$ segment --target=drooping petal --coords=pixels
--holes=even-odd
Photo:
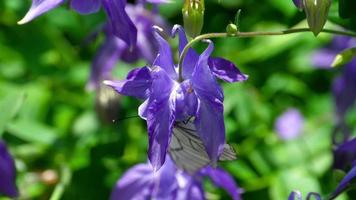
[[[185,173],[177,173],[177,182],[179,186],[179,189],[176,194],[176,199],[202,200],[206,199],[204,193],[204,191],[201,180],[196,180],[194,179],[198,177],[196,176],[194,177]]]
[[[173,126],[175,118],[175,103],[174,99],[171,94],[174,86],[173,80],[167,75],[166,71],[156,65],[152,71],[152,83],[150,95],[148,100],[147,115],[147,122],[149,138],[149,143],[148,156],[151,163],[155,172],[162,166],[165,161],[168,146],[172,133]]]
[[[196,66],[191,79],[193,86],[193,88],[198,98],[198,111],[196,115],[195,126],[196,124],[197,131],[202,139],[206,148],[208,154],[212,161],[213,166],[216,163],[225,143],[225,129],[223,117],[223,95],[222,90],[216,81],[212,73],[209,68],[208,63],[208,59],[213,49],[213,45],[214,44],[210,43],[207,49],[200,55],[199,60]]]
[[[121,200],[136,199],[141,200],[148,199],[152,192],[152,187],[154,176],[151,166],[148,164],[140,164],[135,166],[126,172],[120,179],[117,183],[111,194],[111,200]]]
[[[24,24],[30,21],[46,12],[55,8],[64,2],[66,1],[64,0],[32,0],[32,4],[30,9],[24,17],[17,23],[20,24]]]
[[[148,103],[148,99],[147,99],[139,106],[138,110],[138,114],[141,118],[146,120],[147,118],[147,113]]]
[[[71,8],[77,11],[78,13],[83,14],[88,14],[97,12],[100,8],[101,4],[101,0],[71,0],[70,3]]]
[[[153,61],[153,66],[158,66],[166,71],[167,74],[173,79],[177,79],[177,73],[176,73],[174,64],[173,59],[172,52],[169,44],[159,33],[155,32],[155,37],[159,46],[159,49],[158,54],[154,62]]]
[[[113,68],[117,62],[122,52],[123,46],[125,44],[120,45],[120,41],[117,38],[108,36],[105,41],[100,48],[97,53],[92,63],[89,82],[88,82],[87,86],[89,89],[93,89],[99,87],[101,81],[107,79],[109,79],[111,75],[111,72]]]
[[[177,169],[169,156],[168,155],[164,164],[157,173],[155,177],[155,186],[153,189],[153,195],[154,199],[173,199],[173,195],[178,188],[178,185],[176,179],[176,173]]]
[[[136,45],[137,35],[137,30],[134,24],[131,20],[127,14],[125,10],[126,1],[124,0],[102,0],[102,4],[105,11],[109,19],[109,22],[112,28],[113,34],[124,41],[127,45],[131,47],[131,49]]]
[[[330,199],[333,199],[346,189],[351,183],[352,182],[356,180],[356,165],[353,166],[353,167],[346,175],[339,184],[336,189],[332,194]]]
[[[0,195],[2,194],[13,198],[18,196],[18,189],[17,191],[15,180],[16,182],[16,170],[13,158],[12,157],[9,153],[4,143],[0,140]]]
[[[211,167],[207,167],[202,170],[202,173],[210,178],[215,185],[222,188],[226,190],[234,200],[239,200],[241,199],[240,194],[239,195],[240,190],[237,186],[233,178],[226,172],[220,168],[217,168],[215,169]]]
[[[142,68],[138,68],[131,71],[128,75],[126,80],[118,81],[104,81],[104,85],[105,84],[111,87],[116,90],[120,94],[128,96],[132,96],[141,99],[145,99],[148,97],[149,91],[150,86],[151,88],[152,81],[150,73],[150,69],[148,67],[144,67]]]
[[[183,77],[184,79],[188,79],[191,77],[194,70],[194,68],[199,58],[199,55],[193,50],[195,49],[190,48],[187,53],[183,62]],[[180,56],[184,48],[187,44],[188,43],[186,35],[184,29],[179,25],[175,25],[172,30],[172,34],[174,37],[177,33],[179,37],[179,54]]]
[[[225,81],[230,82],[238,82],[247,80],[248,76],[242,73],[241,72],[235,65],[235,64],[225,59],[216,57],[217,58],[210,57],[208,61],[208,62],[210,69],[215,76]]]

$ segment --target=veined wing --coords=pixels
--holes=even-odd
[[[173,134],[168,151],[172,159],[179,168],[190,173],[194,173],[208,165],[212,163],[205,149],[203,142],[199,136],[196,129],[192,119],[191,119],[186,122],[177,122],[173,129]],[[226,160],[236,160],[236,153],[232,146],[225,144],[223,152],[220,156],[219,160],[225,161]]]

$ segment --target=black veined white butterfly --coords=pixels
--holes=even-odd
[[[194,118],[190,118],[189,120],[181,122],[176,122],[173,129],[173,133],[172,137],[168,151],[173,161],[174,161],[178,168],[182,169],[187,172],[192,174],[196,172],[200,169],[210,164],[213,164],[207,153],[204,145],[196,130],[194,123]],[[234,160],[237,158],[235,150],[229,144],[225,144],[224,149],[222,153],[218,159],[222,161],[230,160]]]

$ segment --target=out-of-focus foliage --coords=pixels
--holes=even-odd
[[[146,125],[137,115],[137,108],[140,102],[129,97],[121,97],[119,117],[111,123],[102,123],[98,118],[94,108],[95,94],[84,89],[89,75],[90,62],[102,38],[90,44],[84,39],[105,19],[104,14],[81,16],[62,7],[47,14],[26,25],[19,26],[15,23],[23,16],[31,1],[15,0],[1,0],[0,8],[0,135],[7,143],[16,160],[18,175],[17,183],[21,194],[21,199],[49,199],[57,183],[70,173],[71,177],[62,199],[107,199],[115,183],[125,170],[134,164],[146,161],[147,136]],[[340,73],[339,68],[324,70],[313,68],[310,61],[312,53],[317,49],[330,41],[331,36],[321,33],[316,39],[311,32],[285,36],[263,37],[248,39],[227,38],[215,40],[215,54],[233,61],[251,78],[243,84],[223,84],[225,95],[225,122],[227,129],[227,140],[237,149],[239,157],[237,161],[220,164],[233,175],[239,185],[244,189],[243,199],[266,199],[281,200],[286,199],[291,191],[297,189],[304,194],[312,191],[327,195],[334,189],[338,181],[331,170],[332,158],[331,134],[335,125],[333,100],[330,91],[331,81]],[[296,9],[291,1],[279,0],[254,1],[249,0],[205,0],[205,23],[202,33],[224,31],[227,24],[233,20],[237,10],[242,9],[239,29],[243,31],[262,30],[278,30],[295,26],[305,27],[304,14]],[[282,141],[274,131],[275,118],[290,107],[298,108],[305,117],[305,125],[301,136],[291,141]],[[160,6],[160,12],[173,24],[177,23],[182,24],[181,12],[182,1]],[[115,71],[115,76],[122,79],[132,67],[143,66],[144,61],[131,66],[119,62]],[[225,199],[229,197],[221,190],[214,189],[207,183],[210,199]],[[349,122],[355,126],[356,110],[349,112]],[[355,193],[343,194],[339,199],[356,199]],[[334,17],[332,13],[338,10],[333,4],[330,18]],[[204,44],[196,46],[201,50]],[[329,27],[334,25],[327,23]]]

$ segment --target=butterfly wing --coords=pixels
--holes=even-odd
[[[207,153],[204,145],[196,130],[193,120],[189,120],[186,122],[177,122],[173,129],[173,134],[168,151],[172,159],[176,163],[177,167],[189,173],[194,173],[206,166],[212,163]],[[225,144],[224,149],[219,159],[223,161],[228,160],[236,160],[236,153],[232,146]]]

